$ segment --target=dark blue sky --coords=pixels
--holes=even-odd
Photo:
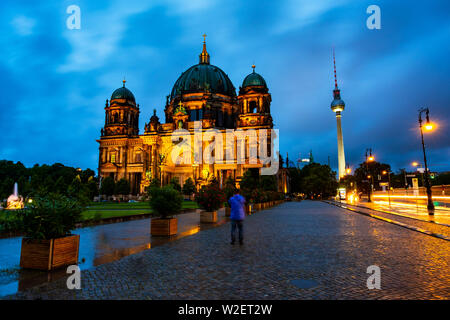
[[[104,103],[125,77],[141,108],[140,125],[142,132],[155,107],[161,119],[166,97],[180,73],[198,61],[203,33],[208,33],[207,44],[212,63],[223,69],[238,89],[254,62],[257,72],[265,77],[272,95],[272,113],[276,127],[280,129],[280,148],[284,157],[287,151],[291,159],[306,156],[311,148],[316,161],[325,163],[330,155],[332,168],[337,168],[336,122],[330,107],[333,85],[332,49],[335,45],[339,86],[347,108],[343,114],[343,131],[347,162],[353,166],[363,161],[365,149],[372,146],[378,161],[390,163],[394,169],[409,167],[412,161],[422,159],[419,133],[417,127],[417,109],[425,105],[430,108],[431,116],[439,125],[439,130],[426,136],[431,170],[450,170],[449,90],[450,78],[450,3],[446,1],[317,1],[303,0],[281,1],[200,0],[38,1],[2,0],[0,6],[1,43],[0,62],[1,99],[0,104],[0,159],[21,161],[26,165],[60,162],[67,165],[96,169],[98,158],[98,139],[104,120]],[[381,7],[381,30],[366,29],[366,9],[372,3]],[[81,30],[70,30],[66,28],[67,8],[71,3],[81,7]]]

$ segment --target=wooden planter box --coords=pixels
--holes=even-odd
[[[30,269],[46,270],[47,271],[55,269],[60,267],[77,264],[78,263],[79,243],[80,235],[72,235],[64,237],[47,240],[38,240],[23,238],[22,241],[20,263],[20,267]]]
[[[209,211],[202,211],[200,214],[200,222],[203,223],[215,223],[218,221],[217,212],[218,211],[207,212]]]
[[[167,236],[176,235],[177,233],[177,218],[170,218],[166,219],[162,218],[158,218],[156,219],[151,219],[151,235],[154,236]]]
[[[225,207],[225,215],[226,217],[230,217],[231,213],[231,208],[229,207]]]

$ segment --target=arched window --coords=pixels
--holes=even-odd
[[[257,102],[255,101],[250,101],[249,106],[249,113],[257,113]]]

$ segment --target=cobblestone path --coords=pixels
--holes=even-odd
[[[321,202],[304,201],[300,202],[288,202],[247,217],[245,223],[245,244],[232,246],[229,242],[229,223],[210,229],[82,272],[82,290],[67,290],[64,278],[5,298],[10,299],[330,299],[450,299],[450,242],[413,231]],[[365,272],[370,264],[381,267],[381,289],[369,290],[365,284],[369,275]],[[298,288],[291,280],[313,280],[311,288]]]

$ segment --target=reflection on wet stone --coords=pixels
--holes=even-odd
[[[178,215],[178,235],[170,237],[150,237],[150,219],[143,219],[111,224],[107,224],[77,229],[74,233],[79,234],[80,238],[79,267],[83,270],[118,260],[123,258],[184,237],[192,235],[200,231],[216,227],[228,221],[220,209],[218,223],[209,225],[199,224],[199,214],[194,211]],[[1,256],[5,255],[5,259],[0,258],[0,297],[30,288],[44,283],[53,281],[67,276],[65,269],[56,270],[51,272],[45,272],[33,270],[23,270],[19,268],[21,238],[0,239]]]

